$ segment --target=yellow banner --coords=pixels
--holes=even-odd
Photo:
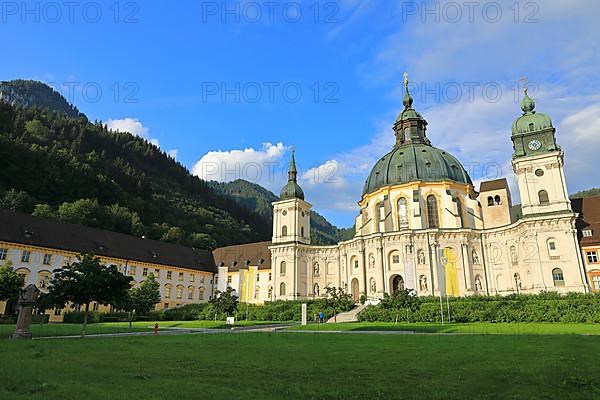
[[[457,266],[457,262],[458,258],[455,249],[451,248],[445,248],[443,251],[443,256],[447,262],[445,266],[446,284],[446,296],[452,296],[457,297],[460,295],[459,291],[459,287]]]

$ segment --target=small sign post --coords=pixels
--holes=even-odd
[[[307,305],[308,304],[304,303],[302,305],[302,326],[306,326],[307,324]]]
[[[226,320],[226,324],[230,326],[233,326],[235,322],[235,317],[227,317]]]

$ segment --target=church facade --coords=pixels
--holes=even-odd
[[[297,182],[295,161],[292,153],[287,185],[282,190],[279,201],[273,203],[274,211],[269,289],[267,298],[255,298],[256,302],[281,299],[298,299],[323,297],[327,286],[342,288],[356,300],[376,301],[388,293],[405,288],[414,290],[417,295],[442,295],[457,296],[523,293],[538,293],[542,291],[587,292],[589,288],[577,239],[576,220],[568,195],[564,172],[564,154],[556,140],[556,131],[547,115],[535,112],[535,103],[525,92],[521,107],[523,114],[513,122],[511,138],[514,150],[512,164],[518,181],[521,203],[519,215],[513,215],[510,191],[505,179],[483,182],[477,193],[467,172],[456,158],[442,149],[435,148],[427,136],[427,121],[412,107],[413,101],[405,81],[404,108],[393,125],[396,142],[392,150],[376,163],[364,186],[354,238],[333,246],[315,246],[310,244],[310,206]]]

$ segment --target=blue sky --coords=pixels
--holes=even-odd
[[[526,2],[504,1],[476,3],[471,9],[462,2],[397,2],[342,0],[335,2],[239,2],[160,1],[144,2],[81,2],[71,8],[60,2],[3,2],[0,17],[4,62],[0,63],[0,79],[39,79],[55,86],[93,120],[102,120],[115,129],[127,130],[151,140],[197,174],[211,179],[228,180],[238,177],[253,180],[278,193],[292,145],[303,173],[301,184],[314,208],[339,226],[351,226],[364,181],[375,161],[392,148],[393,138],[391,126],[401,108],[402,72],[408,71],[414,86],[415,106],[429,122],[429,136],[433,144],[454,153],[470,170],[474,181],[507,175],[512,183],[510,125],[519,114],[517,81],[527,76],[538,103],[537,110],[551,115],[566,156],[566,173],[570,192],[600,185],[595,173],[600,164],[596,149],[600,148],[599,27],[600,3],[594,0]],[[513,198],[519,199],[514,183]]]

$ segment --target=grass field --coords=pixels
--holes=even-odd
[[[134,322],[131,329],[128,323],[124,322],[118,323],[101,323],[88,325],[88,334],[111,334],[120,333],[149,332],[153,330],[154,322]],[[31,329],[33,338],[59,336],[75,336],[80,335],[82,328],[80,324],[32,324]],[[156,321],[159,325],[159,329],[172,328],[215,329],[225,329],[229,327],[222,321]],[[15,324],[12,325],[0,325],[0,339],[6,339],[15,331]],[[237,327],[273,324],[272,322],[254,321],[239,321],[234,325]]]
[[[289,332],[275,334],[255,333],[144,337],[80,340],[0,341],[3,369],[0,387],[0,399],[84,399],[88,400],[153,399],[255,398],[260,399],[366,399],[589,399],[600,398],[600,338],[594,336],[552,335],[462,335],[458,336],[392,335],[297,333]]]
[[[600,324],[556,323],[487,323],[483,322],[477,323],[452,323],[448,324],[418,323],[411,324],[403,323],[379,323],[360,322],[356,323],[324,324],[310,324],[306,326],[295,326],[288,328],[294,330],[335,330],[346,331],[350,330],[371,331],[412,331],[420,333],[450,333],[473,334],[508,334],[512,335],[519,334],[536,334],[545,335],[568,334],[591,334],[600,335]]]

